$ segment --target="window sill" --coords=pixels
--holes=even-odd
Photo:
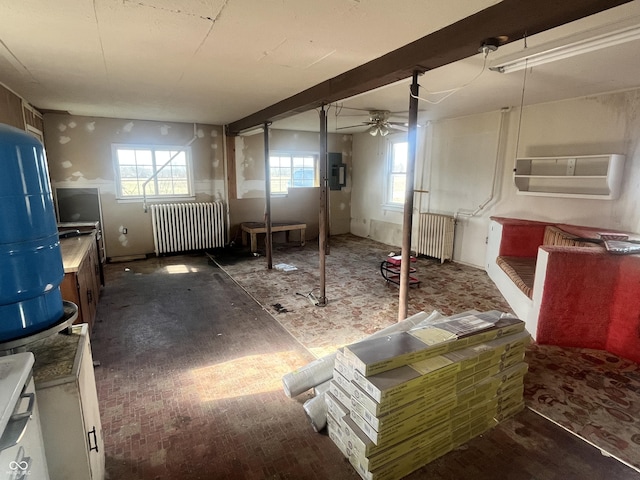
[[[383,210],[398,212],[404,212],[404,204],[392,204],[388,203],[382,205]]]
[[[175,203],[189,201],[193,201],[197,198],[194,196],[190,196],[187,195],[183,196],[146,196],[146,203]],[[116,199],[117,203],[143,203],[145,200],[142,196],[138,197],[117,197]]]

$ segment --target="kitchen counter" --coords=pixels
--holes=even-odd
[[[81,360],[76,358],[78,351],[78,346],[82,336],[82,325],[72,327],[72,333],[68,334],[60,333],[30,344],[27,348],[35,355],[35,364],[33,368],[34,379],[38,388],[45,385],[65,380],[73,374],[75,364]]]
[[[96,241],[95,236],[95,232],[75,237],[66,238],[60,239],[61,251],[64,269],[64,273],[69,273],[78,272],[81,263],[87,253]]]

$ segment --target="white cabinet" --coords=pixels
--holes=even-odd
[[[515,184],[518,190],[518,194],[544,196],[599,199],[613,199],[618,197],[622,178],[625,159],[624,155],[614,154],[556,157],[529,157],[517,159],[514,174]]]
[[[51,480],[103,480],[105,475],[105,463],[104,446],[90,344],[87,324],[73,326],[71,335],[58,334],[32,349],[36,359],[34,370],[46,456]]]

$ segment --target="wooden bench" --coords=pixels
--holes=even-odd
[[[243,246],[247,246],[247,235],[250,235],[250,250],[252,253],[257,251],[257,235],[259,234],[266,233],[266,225],[262,222],[246,222],[241,224]],[[300,231],[300,245],[305,246],[305,238],[306,224],[293,222],[272,222],[271,231],[274,232],[285,232],[286,236],[286,241],[289,242],[289,232],[296,230]]]

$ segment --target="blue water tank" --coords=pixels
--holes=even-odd
[[[0,342],[5,342],[42,331],[63,319],[63,304],[59,286],[64,276],[60,246],[46,159],[42,144],[35,138],[23,131],[0,123]]]

